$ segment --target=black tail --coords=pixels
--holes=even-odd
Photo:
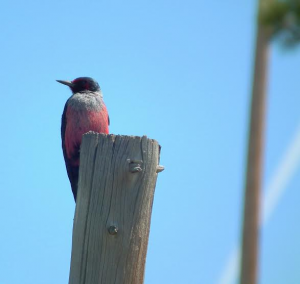
[[[69,177],[74,198],[75,202],[76,202],[78,186],[79,167],[78,166],[76,167],[71,167]]]

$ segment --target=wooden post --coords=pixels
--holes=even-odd
[[[164,167],[158,166],[159,158],[159,145],[155,140],[149,139],[145,136],[141,137],[131,136],[108,135],[89,132],[83,136],[80,158],[80,167],[78,192],[73,229],[72,250],[69,284],[142,284],[144,279],[145,262],[148,242],[151,213],[157,174]]]

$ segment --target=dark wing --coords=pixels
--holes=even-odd
[[[62,115],[61,128],[61,132],[62,146],[64,158],[68,176],[71,184],[73,195],[76,202],[77,189],[78,183],[79,167],[75,167],[70,165],[70,162],[67,156],[65,144],[65,134],[67,121],[66,114],[68,104],[68,100],[65,105],[64,110]]]
[[[65,138],[66,122],[67,124],[66,119],[66,113],[68,101],[67,101],[64,107],[63,114],[62,113],[61,127],[61,131],[62,147],[65,160],[66,159],[66,155],[65,142]]]
[[[108,114],[108,125],[110,125],[110,118]]]

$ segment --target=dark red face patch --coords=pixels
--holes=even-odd
[[[86,90],[89,90],[90,86],[89,82],[83,79],[79,78],[76,79],[71,82],[76,85],[77,84],[81,86]],[[86,82],[85,83],[85,84],[82,83]]]

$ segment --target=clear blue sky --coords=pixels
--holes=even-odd
[[[60,122],[64,104],[71,93],[67,88],[55,82],[56,78],[70,80],[80,76],[91,76],[100,83],[111,118],[111,134],[146,135],[159,141],[162,146],[161,162],[167,169],[159,175],[154,203],[148,252],[145,284],[201,284],[217,284],[231,251],[239,241],[242,204],[242,193],[254,42],[256,1],[153,0],[149,1],[18,1],[7,1],[1,5],[1,127],[0,192],[1,196],[0,217],[0,284],[59,284],[68,282],[73,219],[75,207],[62,155],[60,135]],[[287,53],[282,48],[272,45],[267,121],[265,183],[271,178],[300,121],[300,83],[299,77],[300,49]],[[260,284],[300,284],[300,231],[299,227],[300,171],[297,170],[269,221],[262,231],[260,274]]]

